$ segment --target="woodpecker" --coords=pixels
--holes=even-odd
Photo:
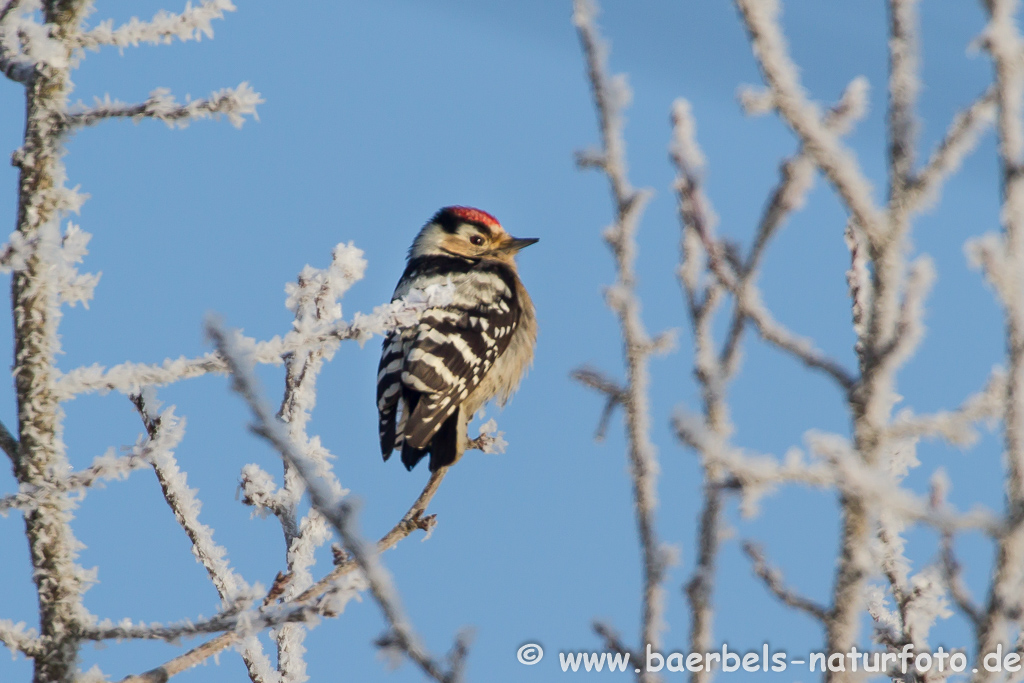
[[[539,241],[535,238],[512,238],[492,215],[480,210],[459,205],[441,208],[420,231],[409,249],[406,267],[391,300],[399,299],[413,290],[448,282],[455,286],[451,304],[426,310],[416,326],[390,333],[384,340],[377,381],[380,445],[385,462],[396,447],[409,471],[429,452],[431,472],[458,461],[468,446],[467,424],[476,412],[493,397],[503,407],[515,391],[532,361],[536,337],[536,321],[533,303],[519,278],[514,256],[523,248]]]

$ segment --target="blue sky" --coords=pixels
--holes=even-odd
[[[385,556],[414,622],[436,654],[446,651],[459,627],[475,628],[468,678],[496,682],[556,680],[558,651],[599,647],[589,624],[607,618],[633,643],[638,629],[640,569],[621,425],[616,420],[605,443],[592,441],[602,401],[567,377],[584,362],[621,377],[620,337],[600,292],[614,274],[599,232],[612,218],[605,180],[574,169],[572,152],[598,141],[569,1],[382,0],[375,3],[296,3],[287,8],[245,2],[216,27],[215,41],[90,53],[75,77],[77,100],[105,94],[135,102],[162,85],[183,99],[248,80],[266,101],[243,130],[204,120],[181,132],[155,122],[110,122],[81,132],[68,146],[69,183],[92,195],[75,221],[94,236],[83,270],[104,273],[89,309],[68,309],[62,327],[61,369],[205,353],[201,321],[211,311],[260,340],[288,330],[283,288],[306,263],[324,267],[336,242],[352,241],[367,253],[368,274],[342,301],[346,317],[388,301],[415,231],[440,205],[467,204],[493,212],[513,235],[542,239],[520,256],[521,273],[537,304],[540,334],[535,365],[510,407],[495,415],[511,446],[504,456],[469,454],[450,474],[432,507],[440,523],[427,543],[411,537]],[[672,439],[668,420],[675,406],[697,407],[683,300],[674,276],[679,237],[667,155],[669,106],[678,95],[691,99],[708,165],[707,188],[725,233],[746,244],[793,137],[775,117],[745,119],[734,99],[737,86],[760,80],[731,3],[606,0],[600,22],[612,44],[611,67],[628,74],[635,95],[626,130],[633,183],[657,192],[639,232],[641,293],[648,330],[681,329],[679,351],[653,362],[654,440],[662,463],[658,534],[681,549],[682,562],[669,573],[667,650],[686,649],[687,611],[681,588],[692,568],[700,485],[696,457]],[[997,167],[990,133],[935,206],[915,223],[914,248],[935,258],[939,278],[927,309],[928,338],[901,375],[900,392],[918,412],[953,406],[981,387],[1002,349],[999,308],[961,254],[964,239],[998,227]],[[151,471],[89,493],[76,517],[82,565],[100,569],[85,604],[103,618],[168,622],[216,611],[217,596],[164,503]],[[834,495],[793,488],[765,500],[761,517],[745,521],[731,505],[717,588],[716,640],[735,650],[788,649],[793,655],[821,648],[816,624],[778,606],[752,577],[737,540],[755,537],[800,591],[826,603],[834,564],[838,520]],[[204,502],[202,517],[247,580],[269,583],[284,561],[279,529],[273,519],[252,519],[236,497],[237,473],[249,461],[279,473],[278,457],[245,430],[247,415],[223,377],[204,377],[159,390],[159,396],[189,420],[177,458]],[[310,428],[335,455],[337,476],[362,503],[360,523],[366,537],[379,537],[404,513],[428,475],[379,460],[373,392],[379,343],[345,346],[321,374],[319,403]],[[771,248],[762,273],[765,299],[780,320],[854,368],[845,280],[844,213],[828,188],[819,181],[804,211],[793,218]],[[849,139],[881,197],[884,180],[885,18],[882,3],[800,0],[785,3],[784,24],[811,97],[832,103],[852,77],[865,74],[872,85],[871,112]],[[731,390],[738,445],[781,454],[812,428],[846,433],[848,421],[840,395],[825,380],[748,336],[742,373]],[[989,61],[966,50],[984,23],[974,3],[924,2],[920,154],[926,156],[953,116],[989,83]],[[307,638],[312,680],[421,680],[411,665],[390,673],[370,644],[384,628],[376,606],[366,598]],[[106,449],[134,443],[141,425],[124,395],[88,395],[65,404],[69,459],[79,468]],[[907,482],[921,491],[938,465],[951,473],[955,504],[1001,506],[999,439],[989,435],[969,454],[932,443],[919,448],[923,465]],[[21,521],[13,515],[0,520],[0,616],[35,623],[35,605]],[[163,644],[133,643],[83,650],[84,669],[96,662],[114,679],[155,666],[179,651]],[[17,149],[23,125],[22,89],[5,81],[0,89],[0,149]],[[971,587],[980,595],[992,553],[986,542],[968,536],[959,545]],[[238,655],[230,653],[175,680],[244,680]],[[95,20],[151,16],[163,3],[99,2]],[[0,215],[14,225],[16,173],[0,167]],[[919,568],[936,557],[934,535],[914,531],[909,548]],[[969,646],[967,630],[956,621],[936,631],[935,644]],[[517,647],[540,642],[549,657],[527,670],[515,660]],[[26,680],[30,664],[0,656],[0,680]],[[267,368],[260,373],[272,401],[280,397],[282,371]],[[13,390],[0,391],[0,417],[13,426]],[[0,493],[15,487],[8,470],[0,467]]]

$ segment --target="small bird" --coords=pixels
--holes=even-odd
[[[384,461],[399,447],[403,463],[409,471],[429,452],[431,472],[457,462],[469,445],[467,425],[477,411],[493,397],[504,407],[532,362],[536,336],[536,321],[533,303],[518,276],[514,258],[518,251],[538,241],[534,238],[512,238],[492,215],[471,207],[451,206],[440,209],[419,232],[408,253],[407,265],[391,300],[399,299],[415,289],[449,282],[455,287],[451,304],[426,310],[416,326],[390,333],[384,340],[377,381],[380,443]]]

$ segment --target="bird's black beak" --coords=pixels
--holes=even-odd
[[[522,249],[539,241],[539,238],[512,238],[505,248],[510,252],[515,253]]]

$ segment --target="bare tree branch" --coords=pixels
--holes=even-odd
[[[880,239],[884,231],[885,218],[872,200],[870,184],[864,176],[853,156],[827,128],[815,108],[807,99],[799,80],[796,68],[787,54],[785,41],[777,23],[778,3],[774,0],[735,0],[750,36],[758,63],[772,92],[775,106],[800,139],[804,147],[824,173],[848,207],[858,223],[872,239]]]
[[[303,332],[293,331],[284,336],[261,342],[251,341],[253,359],[256,363],[278,365],[284,363],[287,356],[297,350],[334,344],[346,340],[364,341],[376,334],[382,334],[416,323],[421,312],[430,307],[447,305],[451,301],[452,291],[450,287],[440,286],[410,293],[407,297],[379,306],[369,315],[357,313],[350,322],[338,322],[315,326]],[[56,390],[61,401],[68,400],[82,393],[114,391],[130,394],[138,393],[143,387],[163,385],[208,374],[227,374],[227,365],[216,351],[197,358],[168,359],[159,364],[124,363],[108,369],[98,365],[78,368],[60,376],[56,382]]]
[[[378,554],[388,550],[417,530],[430,531],[436,523],[436,517],[423,515],[439,488],[448,470],[442,467],[432,474],[421,493],[403,517],[378,542],[376,546]],[[143,673],[124,678],[118,683],[164,683],[170,678],[197,665],[230,647],[239,640],[238,634],[230,631],[170,660],[160,666]],[[295,607],[313,604],[327,592],[333,589],[340,578],[356,570],[358,565],[353,559],[345,559],[326,575],[288,603]]]
[[[615,257],[618,281],[607,290],[607,303],[618,316],[625,349],[627,372],[624,403],[636,518],[643,560],[642,612],[640,642],[655,649],[660,648],[664,605],[662,584],[667,558],[657,539],[654,523],[658,463],[654,447],[650,440],[648,381],[648,360],[652,346],[641,319],[635,289],[634,263],[636,254],[635,233],[649,193],[633,189],[627,176],[622,114],[628,91],[623,77],[610,78],[607,73],[606,50],[595,23],[596,5],[590,0],[575,0],[573,18],[584,54],[602,141],[599,166],[608,179],[615,208],[615,220],[604,236]],[[653,681],[657,678],[643,671],[637,676],[640,681]]]
[[[983,625],[985,616],[983,610],[975,603],[962,579],[959,563],[956,558],[953,542],[953,536],[950,532],[942,535],[941,558],[941,566],[945,583],[951,597],[957,606],[972,623],[976,629]]]
[[[67,116],[67,125],[72,128],[94,125],[104,119],[117,118],[131,118],[137,122],[145,117],[162,121],[171,127],[186,127],[194,119],[226,117],[234,127],[242,127],[246,116],[256,116],[256,107],[265,101],[245,81],[236,88],[226,88],[213,93],[210,97],[179,104],[167,89],[161,88],[153,91],[148,99],[142,103],[129,105],[109,98],[98,100],[91,108],[80,105]]]
[[[739,274],[737,289],[741,290],[756,278],[760,262],[771,239],[791,213],[801,207],[812,185],[816,167],[811,157],[801,149],[797,154],[785,160],[780,167],[780,180],[771,193],[763,211],[749,254]],[[867,81],[859,77],[848,85],[841,100],[825,116],[825,126],[839,135],[848,132],[854,122],[862,118],[866,109]],[[747,316],[744,310],[737,305],[734,309],[728,334],[720,355],[723,367],[729,375],[734,373],[740,338]]]
[[[244,352],[216,322],[207,324],[207,332],[228,364],[234,389],[246,400],[254,418],[253,431],[266,439],[299,474],[305,482],[312,504],[332,525],[363,574],[373,595],[390,627],[396,645],[429,677],[441,683],[454,683],[454,672],[445,670],[426,650],[404,612],[389,575],[380,563],[376,550],[371,550],[355,529],[353,518],[355,513],[352,504],[340,498],[336,492],[337,488],[324,474],[318,472],[316,464],[294,443],[285,426],[272,412],[260,395],[252,369],[252,364],[244,359]]]
[[[826,622],[830,616],[830,610],[809,599],[799,595],[785,586],[783,578],[779,570],[769,565],[761,548],[757,544],[746,540],[743,544],[743,550],[752,563],[754,573],[762,580],[769,591],[778,599],[785,604],[807,614],[822,623]]]
[[[889,430],[889,437],[893,439],[905,439],[917,437],[941,437],[953,445],[969,446],[978,438],[973,426],[978,422],[1002,420],[1006,387],[1006,376],[1001,370],[995,369],[990,377],[984,389],[968,398],[957,408],[951,411],[942,411],[927,415],[914,415],[908,411],[898,415]]]
[[[231,0],[206,0],[193,7],[190,2],[181,14],[173,14],[162,10],[155,15],[152,20],[144,22],[134,18],[115,29],[111,20],[103,21],[93,29],[82,32],[75,37],[75,44],[78,48],[97,50],[104,46],[128,47],[137,46],[142,43],[157,44],[169,44],[176,38],[182,42],[213,37],[212,19],[223,19],[223,13],[236,10]]]
[[[925,166],[916,176],[908,189],[907,200],[911,205],[918,206],[926,203],[939,192],[945,179],[957,169],[965,156],[975,148],[979,136],[991,123],[995,116],[996,108],[996,87],[990,87],[969,106],[955,116],[943,139],[934,151]]]
[[[606,404],[602,411],[595,434],[595,440],[600,441],[604,440],[609,422],[616,407],[622,405],[627,398],[625,390],[615,382],[605,376],[598,370],[586,366],[573,370],[570,374],[571,378],[603,394],[606,398]]]
[[[998,148],[1002,178],[1002,196],[1001,219],[1003,232],[998,244],[1000,258],[989,262],[989,275],[1004,311],[1007,358],[1007,377],[1003,423],[1006,470],[1007,519],[1012,528],[998,541],[994,571],[983,610],[984,617],[977,633],[977,652],[994,652],[999,645],[1010,648],[1010,633],[1016,619],[1009,614],[1009,608],[1018,603],[1020,586],[1024,584],[1024,289],[1018,286],[1001,286],[997,283],[1016,282],[1024,267],[1024,110],[1021,103],[1024,90],[1024,64],[1021,59],[1022,41],[1016,21],[1018,2],[1014,0],[986,0],[984,4],[991,18],[982,38],[983,47],[990,53],[995,66]],[[977,681],[992,679],[990,672],[979,672],[973,679]]]

